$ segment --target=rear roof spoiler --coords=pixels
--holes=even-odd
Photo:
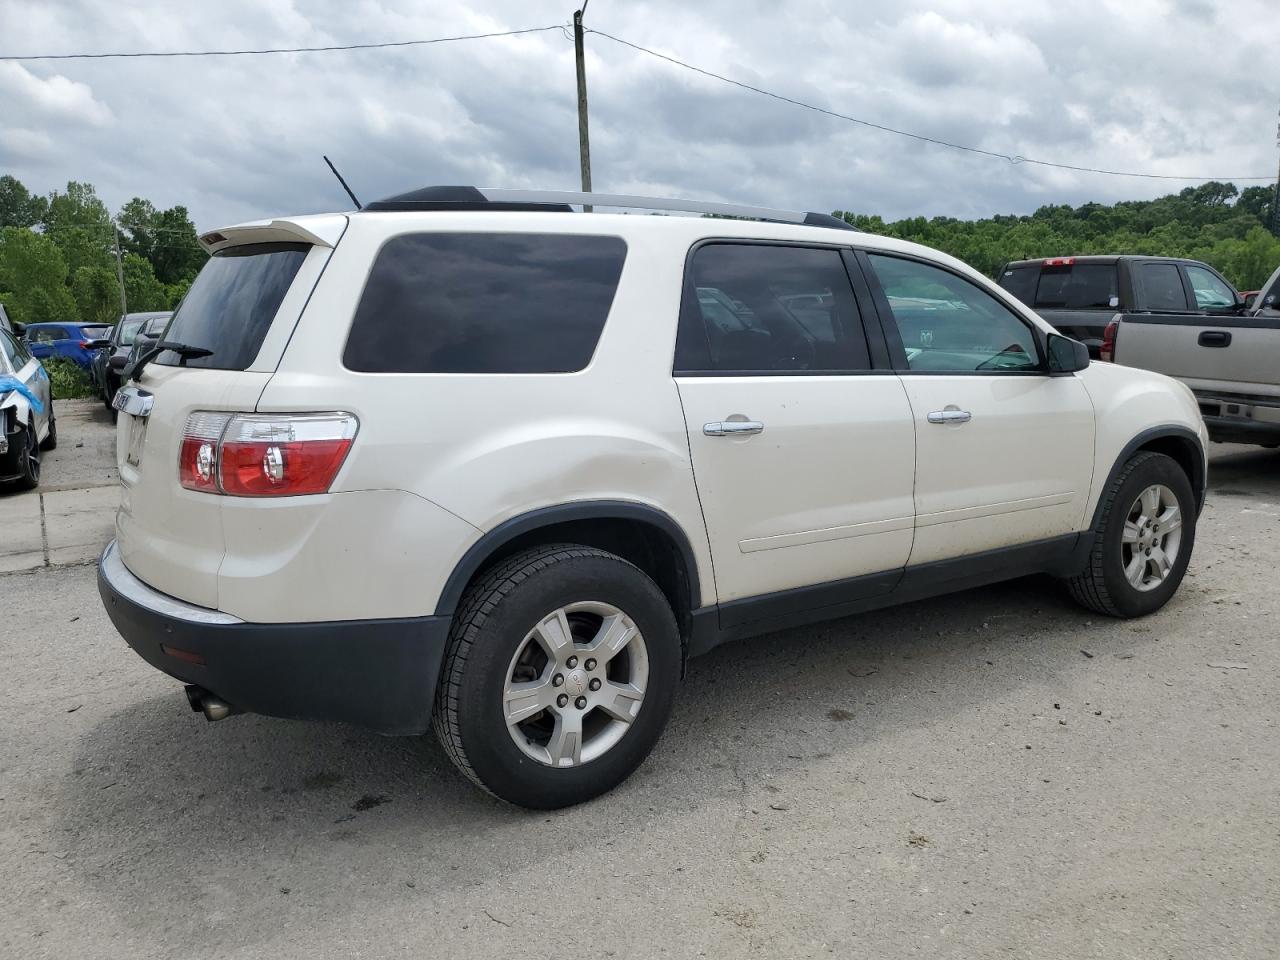
[[[293,220],[276,219],[246,222],[200,235],[198,239],[207,252],[212,253],[228,247],[252,243],[298,242],[327,247],[335,246],[348,224],[346,215],[336,215],[310,216]]]

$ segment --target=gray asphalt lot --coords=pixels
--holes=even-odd
[[[179,686],[132,655],[100,609],[93,566],[47,567],[0,576],[0,903],[0,957],[21,957],[842,957],[1269,958],[1280,952],[1280,752],[1276,699],[1280,662],[1280,452],[1216,447],[1211,488],[1189,577],[1169,607],[1138,623],[1106,620],[1075,609],[1049,580],[1029,579],[726,647],[692,664],[669,729],[653,757],[622,788],[586,806],[550,814],[514,810],[479,793],[454,771],[433,739],[388,739],[350,728],[242,716],[212,725],[189,711]]]

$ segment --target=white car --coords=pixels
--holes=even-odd
[[[431,725],[462,772],[498,797],[533,808],[581,802],[620,783],[646,758],[666,723],[686,659],[724,642],[1035,572],[1057,574],[1089,609],[1126,618],[1154,612],[1173,595],[1188,565],[1206,485],[1205,429],[1190,391],[1162,375],[1090,362],[1086,351],[964,263],[919,245],[855,232],[828,216],[627,197],[428,187],[348,214],[275,219],[227,227],[200,238],[212,255],[166,331],[167,350],[138,368],[116,398],[122,501],[100,572],[100,591],[114,624],[143,659],[187,684],[192,706],[214,720],[236,712],[346,721],[394,734],[423,734]],[[691,211],[742,218],[577,213],[570,204]]]
[[[7,329],[0,329],[0,488],[33,489],[40,483],[41,451],[55,449],[57,442],[56,421],[53,409],[51,383],[40,361],[33,356],[27,346]]]

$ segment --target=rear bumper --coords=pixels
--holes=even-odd
[[[437,679],[451,625],[448,616],[306,623],[249,623],[226,613],[185,603],[156,591],[134,576],[125,566],[114,541],[105,550],[99,563],[98,586],[107,614],[130,647],[149,664],[178,680],[200,686],[238,709],[276,717],[347,722],[388,734],[410,735],[428,730]]]
[[[1227,394],[1196,389],[1195,394],[1203,418],[1212,440],[1219,442],[1230,442],[1250,444],[1267,444],[1280,443],[1280,398]]]
[[[1205,416],[1204,420],[1211,439],[1216,442],[1225,443],[1258,444],[1280,444],[1280,423],[1268,422],[1228,416]]]

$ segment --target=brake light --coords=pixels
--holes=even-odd
[[[1075,264],[1076,257],[1062,257],[1058,258],[1044,259],[1043,266],[1071,266]]]
[[[199,412],[189,416],[180,451],[179,473],[181,485],[189,489],[235,496],[263,497],[308,495],[327,492],[349,452],[359,423],[351,413],[279,414],[226,414]]]
[[[87,340],[81,340],[79,343],[79,347],[84,350],[88,349],[91,341]]]
[[[1111,320],[1104,329],[1103,341],[1099,353],[1100,359],[1106,362],[1114,362],[1115,350],[1120,320],[1116,318]]]

